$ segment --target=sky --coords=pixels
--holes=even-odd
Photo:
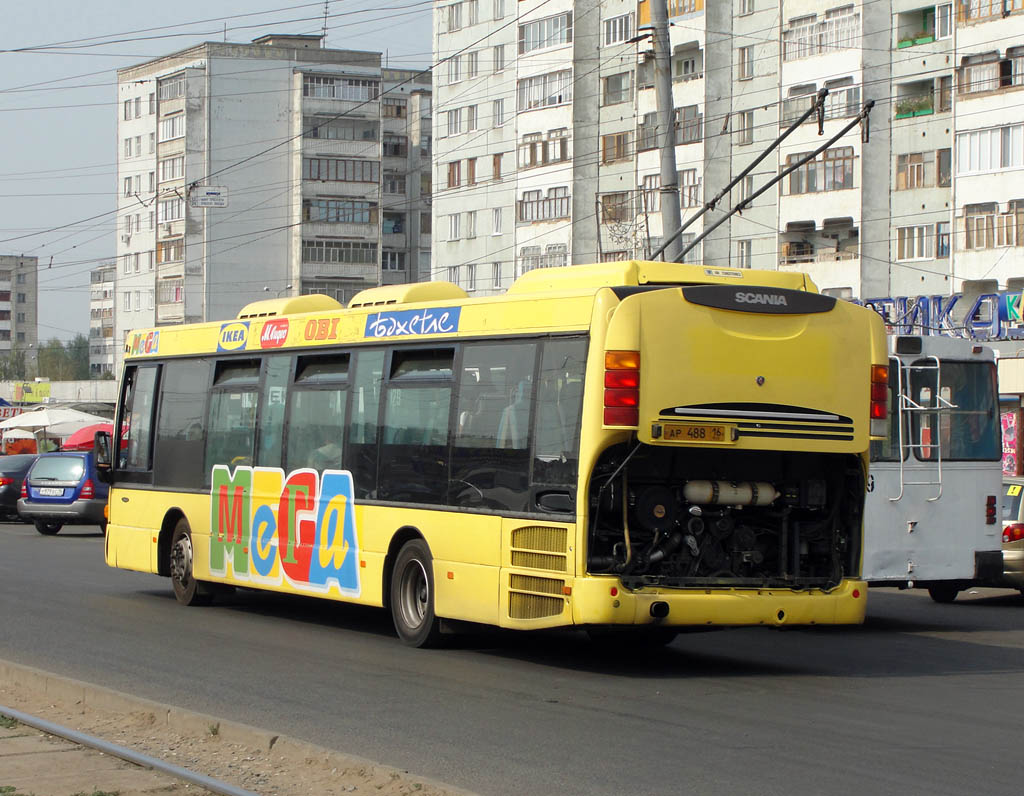
[[[69,340],[79,333],[89,335],[89,270],[114,259],[116,243],[115,219],[117,139],[116,70],[207,41],[247,42],[270,33],[322,34],[327,5],[327,48],[381,51],[394,68],[424,68],[431,62],[431,0],[385,0],[371,4],[349,0],[302,2],[298,0],[179,0],[165,4],[127,4],[113,0],[36,0],[28,3],[3,2],[0,32],[0,253],[39,257],[39,339]]]

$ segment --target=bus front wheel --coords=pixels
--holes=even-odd
[[[398,553],[390,586],[390,605],[395,629],[401,640],[408,645],[416,647],[427,647],[436,645],[440,637],[439,621],[434,613],[434,583],[431,554],[427,545],[422,539],[413,539],[404,544]]]
[[[944,604],[948,604],[954,602],[960,590],[955,584],[945,583],[939,583],[928,588],[928,592],[931,599],[937,603]]]
[[[178,602],[187,606],[209,604],[212,593],[208,586],[196,580],[193,571],[194,560],[190,529],[187,521],[182,517],[177,523],[173,533],[170,554],[170,572],[174,593]]]

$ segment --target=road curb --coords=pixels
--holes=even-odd
[[[373,773],[388,777],[418,782],[454,796],[474,796],[470,792],[364,758],[334,750],[249,725],[183,709],[8,661],[0,660],[0,688],[31,691],[45,695],[49,701],[110,712],[143,713],[151,715],[155,726],[162,726],[184,735],[204,737],[214,734],[223,742],[258,749],[308,764],[318,764],[335,768],[339,776]]]

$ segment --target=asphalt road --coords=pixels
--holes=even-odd
[[[575,632],[523,635],[499,632],[460,640],[454,647],[437,651],[413,650],[399,644],[383,611],[243,591],[228,605],[189,609],[177,605],[164,578],[108,569],[102,561],[103,538],[90,528],[66,528],[54,537],[42,537],[29,525],[0,525],[0,658],[295,736],[486,794],[857,794],[1018,794],[1022,792],[1024,722],[1019,694],[1024,673],[1024,596],[984,589],[943,607],[917,592],[871,591],[868,622],[861,628],[751,629],[685,635],[663,651],[602,654]]]

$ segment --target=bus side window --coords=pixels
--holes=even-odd
[[[202,459],[206,429],[205,402],[209,390],[210,362],[207,358],[172,360],[163,365],[163,371],[154,458],[154,485],[182,488],[200,488],[203,484],[203,476],[194,464]]]
[[[213,387],[211,391],[207,432],[204,473],[208,484],[213,466],[217,464],[226,465],[232,468],[253,463],[260,364],[259,360],[223,360],[216,363]]]
[[[538,345],[533,342],[515,343],[468,343],[464,346],[459,383],[456,415],[458,421],[453,438],[448,499],[449,505],[525,511],[529,501],[529,435],[533,380]]]
[[[152,450],[153,414],[155,405],[158,365],[131,366],[126,373],[125,431],[124,429],[125,444],[119,448],[119,466],[127,471],[144,472],[151,470]]]
[[[292,357],[286,353],[267,357],[264,364],[264,378],[260,406],[257,454],[256,464],[260,466],[281,467],[282,448],[285,425],[286,398],[291,370]]]
[[[318,470],[342,468],[345,417],[348,395],[349,353],[300,356],[297,362],[295,380],[288,407],[288,437],[286,461],[286,471],[307,467]]]
[[[378,423],[385,351],[379,350],[361,350],[354,354],[351,381],[350,419],[347,425],[348,437],[345,453],[345,468],[352,472],[356,498],[371,499],[377,497]]]
[[[576,481],[586,350],[586,340],[579,339],[556,340],[545,341],[541,367],[536,411],[533,476],[534,483],[545,484],[574,485]]]

